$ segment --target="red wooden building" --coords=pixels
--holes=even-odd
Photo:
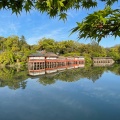
[[[33,75],[31,74],[37,75],[48,73],[57,72],[59,70],[69,69],[73,68],[84,67],[84,63],[85,63],[84,57],[60,57],[57,55],[51,52],[37,52],[39,53],[35,53],[28,56],[28,60],[29,74]]]

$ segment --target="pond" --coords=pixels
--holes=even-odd
[[[0,120],[120,120],[120,65],[113,65],[115,66],[103,67],[91,67],[87,68],[87,67],[82,68],[70,69],[53,73],[42,75],[34,76],[30,76],[27,69],[3,68],[0,69]]]

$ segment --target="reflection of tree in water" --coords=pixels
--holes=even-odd
[[[54,84],[56,80],[55,77],[57,75],[53,74],[47,74],[45,75],[44,75],[39,78],[39,82],[44,85],[47,85]]]
[[[80,69],[69,69],[71,70],[67,70],[59,72],[55,74],[47,74],[39,78],[39,82],[44,85],[51,84],[52,84],[56,82],[56,80],[59,80],[67,82],[71,82],[79,80],[81,77],[80,73],[79,75]]]
[[[112,72],[117,75],[120,75],[120,64],[114,64],[111,68],[110,66],[108,70]]]
[[[57,72],[59,73],[52,75],[54,74],[49,74],[41,77],[39,78],[39,82],[44,85],[52,84],[56,82],[56,80],[59,80],[67,82],[71,82],[80,80],[82,78],[87,78],[93,81],[94,82],[100,78],[106,69],[105,67],[96,67],[92,68],[94,67],[91,67],[87,68],[83,68],[71,69],[60,72]]]
[[[0,71],[0,87],[4,87],[7,86],[11,89],[16,89],[20,88],[25,89],[27,82],[28,81],[24,81],[28,78],[27,75],[27,70],[18,70],[14,68],[1,68]]]
[[[80,72],[83,68],[79,69],[72,69],[66,70],[58,74],[58,76],[56,76],[56,79],[58,79],[62,81],[69,82],[71,82],[76,81],[81,79],[82,77],[80,73]]]
[[[86,68],[81,71],[81,75],[85,78],[87,78],[93,81],[94,82],[100,78],[105,71],[110,71],[115,74],[118,75],[120,75],[120,64],[115,64],[111,66],[98,67],[94,67]]]
[[[94,82],[100,78],[106,69],[106,67],[91,67],[83,69],[83,71],[81,71],[81,75],[85,78],[89,78],[88,79],[93,81]]]
[[[69,82],[77,81],[83,78],[88,78],[88,79],[93,81],[94,82],[100,78],[104,72],[104,71],[108,70],[116,74],[116,75],[120,75],[120,65],[118,64],[115,65],[111,67],[89,67],[73,69],[63,70],[65,71],[60,71],[57,73],[47,74],[39,76],[39,80],[40,84],[44,85],[48,85],[53,84],[58,80],[62,81]],[[7,86],[11,89],[16,89],[20,88],[25,89],[27,84],[27,81],[25,81],[28,77],[27,75],[28,71],[24,69],[22,70],[18,70],[14,68],[1,68],[0,71],[0,87],[4,87]],[[38,79],[38,76],[37,77]]]
[[[82,78],[87,78],[93,80],[91,81],[95,81],[101,77],[101,76],[104,72],[105,68],[100,67],[96,68],[98,67],[92,68],[94,67],[90,67],[88,68],[84,68],[80,69],[82,68],[76,69],[74,71],[74,69],[68,72],[67,70],[65,74],[66,78],[64,78],[64,81],[66,81],[70,82],[80,80]],[[61,80],[63,80],[62,78]]]

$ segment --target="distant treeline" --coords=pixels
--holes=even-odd
[[[3,65],[18,65],[22,64],[24,65],[27,61],[27,56],[37,51],[45,50],[49,52],[53,52],[57,54],[57,55],[64,56],[84,56],[86,61],[86,63],[92,63],[91,58],[92,57],[104,57],[108,56],[113,58],[116,61],[120,61],[120,45],[117,45],[110,48],[105,48],[101,46],[97,43],[96,42],[92,42],[89,44],[83,44],[79,42],[73,41],[75,40],[70,40],[56,41],[53,39],[47,38],[43,38],[39,40],[37,44],[33,45],[29,45],[26,41],[25,37],[23,36],[20,37],[16,36],[10,36],[6,38],[1,36],[0,39],[0,64]]]

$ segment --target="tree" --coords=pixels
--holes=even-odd
[[[19,44],[21,48],[22,46],[27,44],[25,37],[22,35],[19,41]]]
[[[102,47],[97,43],[93,41],[90,45],[88,43],[89,47],[88,48],[90,49],[90,53],[88,53],[92,56],[90,57],[106,57],[107,56],[106,51],[106,49]]]
[[[36,50],[31,50],[30,45],[29,46],[25,40],[25,38],[23,35],[20,39],[18,36],[10,36],[6,38],[2,37],[0,37],[0,64],[8,65],[15,64],[16,62],[20,63],[18,62],[26,62],[27,60],[27,56],[30,54],[34,51]]]
[[[97,41],[98,43],[102,40],[100,39],[107,37],[109,35],[114,36],[116,38],[117,36],[120,37],[120,9],[118,9],[112,10],[110,6],[107,6],[104,10],[100,10],[96,12],[92,13],[94,14],[89,14],[81,23],[77,22],[77,27],[76,27],[72,29],[72,33],[73,33],[78,31],[79,33],[78,37],[79,39],[84,38],[90,38]]]
[[[120,61],[120,45],[117,45],[111,48],[109,48],[107,52],[108,56],[112,57],[114,60],[119,61]]]
[[[15,57],[13,53],[14,52],[8,51],[4,51],[6,52],[2,52],[0,55],[0,63],[4,64],[5,65],[9,65],[14,63],[14,57]]]
[[[56,44],[55,40],[48,38],[43,38],[39,40],[38,43],[38,48],[36,49],[41,50],[45,50],[49,52],[55,52],[56,50]]]
[[[100,40],[110,34],[111,35],[117,37],[115,36],[120,36],[120,9],[112,9],[111,6],[116,2],[118,2],[118,0],[16,0],[4,0],[0,1],[0,9],[7,9],[11,10],[13,13],[20,14],[24,9],[27,13],[28,12],[32,9],[35,9],[42,13],[47,13],[50,17],[54,17],[59,16],[59,19],[67,20],[67,11],[70,9],[74,9],[78,10],[81,8],[90,9],[88,8],[94,7],[98,7],[96,6],[100,3],[98,2],[104,2],[105,4],[105,9],[97,11],[92,14],[88,15],[81,23],[77,22],[77,27],[76,27],[72,29],[72,33],[76,32],[77,30],[79,33],[78,39],[79,38],[89,38],[94,39],[99,42]]]
[[[4,44],[5,38],[0,36],[0,51],[4,51]]]
[[[19,38],[18,36],[10,36],[7,38],[6,39],[4,42],[4,46],[6,49],[7,50],[11,50],[12,48],[13,52],[20,50],[19,49],[19,44],[18,46]]]
[[[68,40],[66,41],[62,41],[58,43],[58,48],[57,46],[58,52],[58,53],[62,55],[63,54],[65,54],[65,56],[76,56],[80,55],[78,48],[77,44],[78,45],[80,44],[76,42],[75,42],[72,40]]]

